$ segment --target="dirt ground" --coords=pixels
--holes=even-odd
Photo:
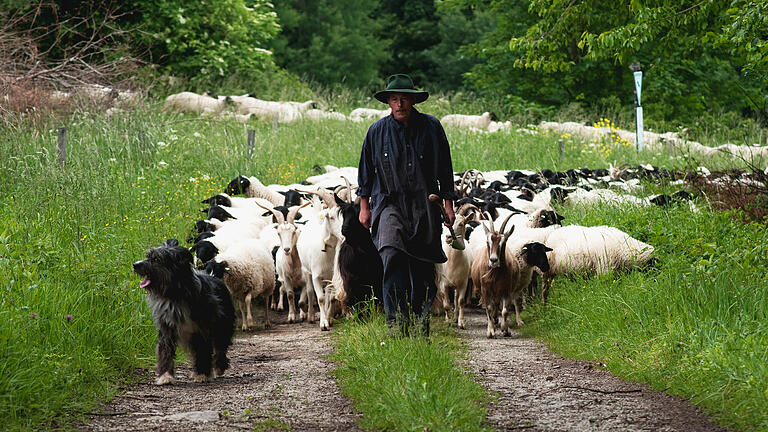
[[[722,431],[726,430],[715,426],[706,417],[686,402],[663,393],[649,390],[646,386],[624,381],[589,363],[559,358],[547,350],[545,346],[533,339],[520,337],[514,330],[511,337],[486,338],[486,318],[484,310],[467,308],[465,314],[468,329],[459,333],[470,342],[471,352],[468,368],[478,376],[481,383],[498,397],[489,407],[488,419],[494,429],[501,431],[517,430],[536,431]]]
[[[324,358],[331,350],[327,332],[321,332],[315,324],[285,324],[285,313],[273,313],[273,329],[237,334],[231,353],[232,367],[225,375],[211,383],[197,384],[189,380],[190,369],[183,364],[177,371],[178,382],[171,386],[155,386],[153,373],[147,370],[141,384],[125,389],[125,393],[90,416],[90,422],[76,428],[85,431],[238,431],[242,430],[341,431],[358,431],[357,420],[360,416],[340,393],[330,373],[333,365]],[[485,315],[482,310],[467,308],[467,329],[459,333],[470,342],[471,354],[466,366],[498,399],[488,407],[490,425],[494,430],[567,431],[722,431],[686,402],[637,384],[625,382],[587,363],[562,359],[547,351],[542,344],[514,333],[510,338],[485,339]]]
[[[186,364],[177,368],[177,383],[169,386],[154,386],[154,373],[146,370],[146,379],[139,385],[126,389],[125,393],[90,417],[91,423],[76,428],[85,431],[240,431],[245,430],[270,431],[274,430],[309,431],[358,431],[357,421],[358,414],[341,394],[330,373],[334,365],[323,357],[331,352],[329,333],[320,331],[317,323],[287,324],[285,312],[271,312],[272,329],[245,333],[237,332],[230,353],[231,367],[223,376],[209,383],[193,383],[189,378],[191,370]],[[254,317],[258,325],[262,324],[263,310],[257,310]]]

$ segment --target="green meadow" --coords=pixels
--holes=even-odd
[[[138,278],[130,265],[143,257],[144,251],[173,236],[185,244],[203,207],[200,200],[220,192],[237,174],[255,175],[265,183],[293,183],[312,175],[314,164],[356,165],[368,123],[303,121],[285,126],[251,120],[246,126],[233,120],[196,118],[164,113],[153,107],[110,118],[80,111],[65,120],[42,120],[0,130],[0,265],[5,275],[0,281],[0,424],[7,430],[63,428],[115,395],[119,386],[131,382],[135,368],[152,368],[156,335]],[[531,299],[524,314],[525,334],[544,340],[553,351],[572,357],[602,363],[613,373],[689,399],[725,425],[740,430],[768,430],[768,362],[767,233],[764,223],[742,223],[736,211],[714,212],[705,196],[696,198],[696,211],[685,205],[631,209],[603,206],[559,209],[568,224],[611,224],[656,247],[658,262],[652,269],[593,277],[555,279],[547,305]],[[333,356],[344,392],[363,413],[362,426],[373,430],[406,430],[414,425],[442,430],[485,430],[483,404],[490,398],[460,366],[465,352],[452,328],[440,327],[431,345],[418,340],[393,340],[391,346],[380,346],[384,329],[381,323],[356,320],[343,323],[332,332],[337,351]],[[455,170],[606,168],[611,164],[649,163],[669,169],[745,167],[742,161],[720,157],[705,161],[685,154],[640,152],[619,142],[588,143],[567,136],[502,133],[485,135],[448,129]],[[67,127],[67,157],[62,167],[57,152],[57,128]],[[441,116],[450,108],[440,97],[423,104],[423,111]],[[453,400],[441,386],[447,375],[461,383]],[[676,186],[645,184],[642,194],[676,191]],[[394,360],[417,348],[425,354],[406,364]],[[397,394],[364,391],[373,386],[402,388]],[[255,129],[254,151],[249,159],[247,129]],[[753,136],[729,137],[732,142],[752,144]],[[714,132],[701,142],[723,143]],[[426,419],[416,420],[427,407],[435,408]],[[564,141],[561,156],[557,140]]]

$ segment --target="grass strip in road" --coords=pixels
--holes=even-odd
[[[490,399],[481,386],[459,367],[460,357],[466,352],[450,328],[434,319],[431,339],[389,336],[383,316],[377,314],[371,319],[353,319],[342,324],[334,332],[333,338],[336,350],[330,358],[337,363],[335,374],[344,394],[352,400],[355,408],[364,414],[359,424],[366,430],[409,431],[475,431],[486,430],[484,405]]]

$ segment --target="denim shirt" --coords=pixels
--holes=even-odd
[[[439,120],[432,116],[420,113],[414,109],[407,127],[390,115],[376,122],[370,127],[363,143],[358,172],[358,196],[369,197],[372,216],[372,235],[375,243],[379,249],[389,246],[402,250],[415,258],[431,262],[442,262],[446,260],[440,241],[442,225],[439,209],[426,199],[429,194],[437,194],[443,199],[458,199],[454,189],[452,165],[449,144]]]

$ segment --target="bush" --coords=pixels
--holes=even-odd
[[[188,2],[181,0],[135,0],[134,5],[139,11],[145,40],[151,47],[154,62],[166,67],[168,74],[188,77],[192,84],[207,83],[235,75],[255,80],[273,65],[272,53],[264,48],[279,30],[276,15],[271,4],[261,0],[221,0],[214,2]]]

